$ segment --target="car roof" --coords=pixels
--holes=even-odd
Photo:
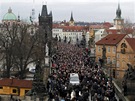
[[[78,77],[78,73],[70,73],[70,77]]]

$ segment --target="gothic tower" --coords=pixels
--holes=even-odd
[[[46,25],[49,29],[52,29],[52,13],[51,11],[48,15],[47,6],[48,5],[43,5],[42,7],[41,16],[39,13],[39,25],[42,26],[45,30]]]
[[[44,49],[43,48],[44,52],[44,59],[45,57],[44,62],[44,67],[46,68],[43,68],[44,73],[43,74],[43,81],[45,85],[47,82],[48,77],[50,73],[50,65],[51,61],[50,63],[50,58],[52,55],[52,13],[51,11],[48,15],[47,6],[48,5],[43,5],[42,7],[41,16],[39,13],[39,28],[42,30],[40,30],[42,34],[43,39],[43,43]]]
[[[116,18],[114,20],[114,25],[116,28],[117,29],[122,29],[123,28],[124,20],[123,18],[122,20],[121,13],[120,4],[118,4],[118,7],[116,11]]]
[[[48,5],[43,5],[42,7],[41,16],[39,13],[39,25],[43,30],[44,32],[42,33],[46,34],[43,36],[45,36],[44,41],[45,39],[45,43],[47,43],[49,48],[49,56],[51,56],[51,48],[52,34],[52,13],[51,11],[48,15],[47,6]]]
[[[71,18],[70,16],[69,26],[74,26],[74,21],[72,11],[71,14]]]

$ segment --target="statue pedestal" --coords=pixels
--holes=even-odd
[[[45,67],[44,69],[43,80],[44,84],[47,84],[48,77],[50,74],[50,68],[49,67]]]

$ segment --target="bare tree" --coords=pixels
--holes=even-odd
[[[15,76],[17,76],[21,79],[25,78],[27,70],[27,66],[31,63],[37,62],[36,61],[40,58],[38,57],[43,56],[41,51],[40,50],[42,49],[39,41],[38,41],[40,37],[38,35],[38,30],[35,34],[31,35],[30,32],[31,27],[30,25],[22,24],[23,25],[14,24],[12,27],[7,25],[5,25],[5,32],[1,34],[2,38],[1,36],[0,40],[2,44],[1,53],[5,54],[1,60],[6,61],[5,63],[6,69],[6,77],[10,77],[10,71],[11,67],[14,68],[18,68],[19,71],[17,75]],[[39,55],[40,54],[42,55]]]
[[[134,37],[135,36],[135,32],[133,28],[133,24],[130,19],[125,19],[125,22],[123,26],[122,33],[129,34],[132,36],[130,37]]]
[[[15,38],[15,34],[17,30],[16,29],[14,26],[12,27],[6,24],[5,23],[3,27],[4,29],[3,30],[0,34],[1,37],[0,38],[1,50],[0,51],[2,56],[1,59],[3,62],[2,61],[4,68],[3,66],[4,70],[4,74],[3,72],[4,75],[2,76],[9,78],[10,76],[10,70],[12,66],[13,62],[12,64],[13,60],[12,62],[13,58],[13,54],[12,56],[14,44]]]

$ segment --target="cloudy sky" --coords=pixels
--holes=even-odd
[[[38,17],[38,15],[41,11],[42,5],[47,3],[48,11],[52,11],[53,13],[53,20],[56,21],[60,21],[65,20],[69,21],[71,13],[72,12],[73,12],[73,16],[75,21],[79,21],[96,22],[102,22],[104,21],[113,22],[113,20],[116,16],[116,10],[118,6],[118,2],[120,2],[120,6],[122,11],[122,17],[131,21],[131,22],[135,22],[135,1],[133,0],[34,0],[34,5],[33,2],[33,0],[0,0],[0,21],[1,21],[5,13],[7,13],[9,7],[11,7],[14,14],[17,15],[19,14],[21,17],[21,19],[29,19],[30,13],[31,15],[31,9],[33,8],[33,4],[34,6],[36,15],[35,13],[36,20]]]

